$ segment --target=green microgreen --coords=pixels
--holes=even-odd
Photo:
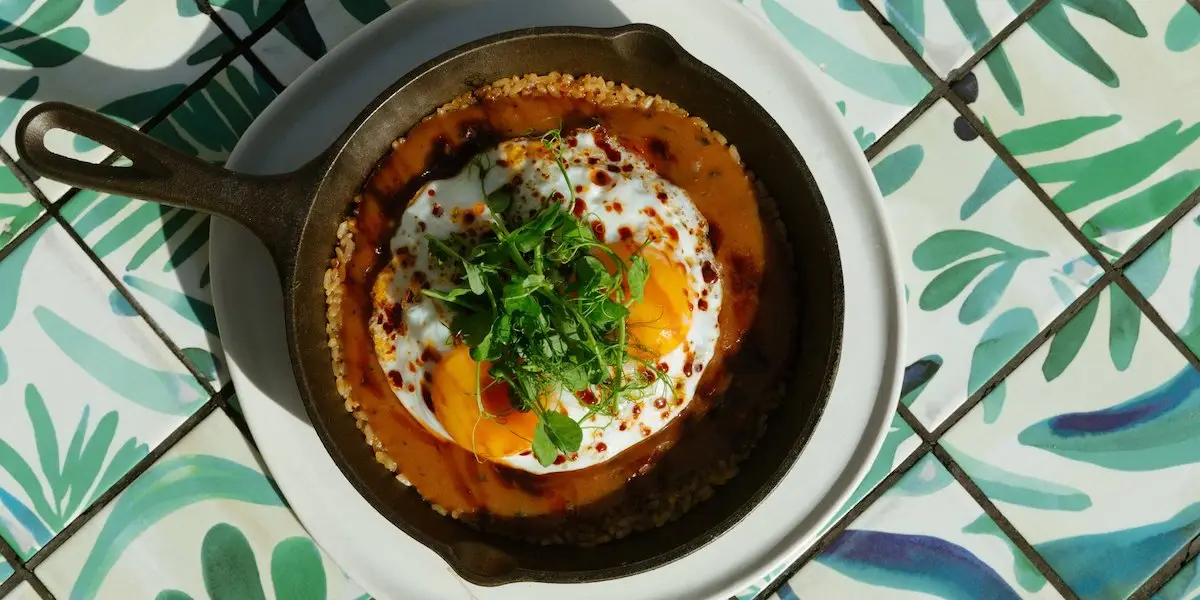
[[[489,232],[475,241],[459,235],[446,239],[428,238],[432,258],[442,264],[456,265],[460,273],[457,287],[447,292],[425,290],[425,294],[445,303],[452,311],[451,331],[462,339],[476,362],[491,362],[489,374],[495,383],[508,385],[514,410],[534,412],[538,418],[532,441],[533,454],[542,465],[551,465],[559,455],[578,452],[583,436],[581,423],[597,415],[616,418],[620,402],[668,377],[652,363],[634,357],[627,329],[630,306],[641,299],[650,270],[639,246],[627,261],[599,240],[588,224],[572,215],[562,204],[551,202],[529,217],[513,213],[514,191],[506,186],[488,193],[481,183],[481,193],[492,214]],[[595,399],[579,422],[560,412],[553,404],[561,391],[582,393],[587,389]],[[554,129],[540,139],[554,157],[567,186],[568,207],[576,197],[563,156],[562,132]],[[477,384],[477,400],[482,418],[495,418],[483,411],[482,391]],[[477,161],[482,183],[488,169]]]

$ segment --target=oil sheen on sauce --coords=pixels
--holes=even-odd
[[[762,315],[759,306],[787,306],[788,278],[770,275],[774,245],[765,237],[750,179],[724,146],[687,117],[632,108],[609,108],[578,100],[540,96],[523,96],[480,103],[422,121],[381,161],[364,186],[356,215],[358,231],[347,274],[343,298],[342,345],[353,399],[365,413],[370,426],[399,469],[425,499],[467,519],[488,522],[585,513],[684,476],[686,472],[729,455],[750,437],[752,411],[722,406],[707,416],[715,398],[733,381],[729,396],[754,398],[776,379],[792,337],[789,309]],[[567,130],[597,124],[631,150],[643,156],[660,175],[685,190],[708,221],[717,262],[711,272],[722,279],[725,301],[719,316],[720,335],[714,360],[707,368],[696,397],[683,414],[664,429],[605,463],[581,470],[545,475],[534,475],[477,459],[472,453],[428,433],[396,400],[376,359],[368,326],[374,272],[391,257],[385,255],[395,221],[423,182],[455,174],[473,155],[504,138],[534,135],[556,128]],[[735,366],[739,346],[754,335],[754,364],[744,369]]]

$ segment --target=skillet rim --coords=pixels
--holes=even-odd
[[[300,261],[287,261],[281,275],[285,285],[285,320],[289,354],[305,409],[327,453],[356,492],[396,528],[433,552],[457,574],[475,585],[494,586],[523,581],[545,583],[584,583],[626,577],[657,568],[691,554],[733,528],[768,496],[789,472],[810,440],[825,410],[840,365],[845,313],[844,279],[837,239],[825,200],[808,165],[785,131],[751,95],[725,76],[692,55],[666,31],[651,24],[635,23],[613,27],[553,26],[525,27],[487,36],[443,52],[407,72],[365,106],[327,149],[301,169],[317,175],[294,247],[298,255],[313,245],[323,248],[327,257],[338,240],[328,231],[323,242],[312,217],[338,164],[372,117],[393,103],[407,86],[461,56],[487,48],[532,38],[559,36],[598,38],[612,45],[628,34],[648,35],[669,47],[673,57],[689,70],[699,71],[711,81],[705,83],[721,87],[740,100],[737,110],[759,122],[788,150],[790,161],[812,198],[829,251],[827,257],[833,293],[829,311],[833,317],[824,372],[807,421],[771,475],[737,508],[679,546],[638,561],[601,569],[581,571],[546,570],[516,567],[499,575],[483,574],[463,563],[468,560],[456,555],[455,548],[420,531],[396,512],[346,458],[331,423],[354,416],[345,410],[328,410],[317,402],[300,329],[295,314],[304,297],[297,284],[302,278]],[[326,355],[323,369],[314,376],[332,378],[331,359]],[[370,447],[360,435],[351,440],[355,450],[364,450]],[[322,342],[326,341],[323,318],[319,335]],[[391,485],[402,485],[387,471]],[[495,535],[471,530],[473,536]],[[488,82],[469,82],[475,88]],[[440,103],[422,113],[431,114]],[[372,161],[377,165],[387,152]],[[402,137],[405,132],[397,132],[392,137]],[[364,183],[369,176],[358,176]],[[649,531],[633,535],[649,535]]]

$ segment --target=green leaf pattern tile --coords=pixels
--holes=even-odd
[[[218,56],[234,48],[208,16],[180,8],[195,5],[190,1],[177,3],[166,0],[128,0],[123,2],[80,0],[21,0],[0,4],[0,67],[6,75],[0,79],[0,97],[6,98],[0,106],[0,145],[11,155],[15,155],[12,122],[38,101],[63,100],[94,109],[133,124],[143,124],[181,93],[185,87],[209,69]],[[48,137],[49,146],[59,152],[97,162],[108,156],[109,150],[61,131]],[[68,188],[42,178],[37,185],[50,199],[57,199]],[[217,50],[202,60],[188,60],[197,48],[212,46]],[[128,34],[134,28],[138,35]]]
[[[196,599],[356,600],[363,594],[309,539],[259,465],[256,453],[226,415],[218,410],[210,415],[47,560],[35,570],[56,597],[66,600],[94,600],[131,598]],[[144,568],[154,563],[155,577],[146,577]]]
[[[900,400],[926,429],[935,429],[973,393],[988,393],[940,443],[1081,598],[1124,598],[1200,531],[1200,437],[1192,425],[1200,400],[1199,375],[1117,285],[1101,290],[1007,379],[984,391],[985,384],[1101,276],[1100,267],[948,101],[938,100],[871,161],[900,257],[909,332]],[[1200,11],[1186,0],[1052,0],[965,75],[956,71],[1034,0],[731,0],[763,20],[813,73],[862,149],[871,146],[934,89],[868,15],[869,2],[938,76],[955,76],[954,88],[1088,240],[1115,261],[1200,186]],[[210,292],[207,216],[85,190],[55,207],[121,285],[116,290],[54,219],[5,249],[45,212],[8,166],[0,165],[0,413],[0,536],[26,560],[73,521],[209,398],[206,389],[138,314],[141,307],[212,390],[228,383]],[[0,9],[0,148],[12,155],[13,123],[37,101],[66,99],[139,126],[154,120],[151,136],[218,165],[276,93],[243,56],[228,62],[235,47],[206,12],[213,11],[285,86],[343,40],[404,0],[12,0]],[[303,532],[237,428],[218,408],[34,569],[57,598],[368,600]],[[777,598],[1058,598],[1058,593],[932,455],[926,455],[775,593]],[[1192,350],[1200,354],[1200,211],[1197,207],[1135,260],[1125,274]],[[868,475],[837,514],[841,517],[922,446],[920,436],[896,413]],[[1163,599],[1200,598],[1200,575],[1192,562],[1156,594]],[[55,150],[93,162],[110,154],[93,142],[62,134],[48,140]],[[736,598],[757,598],[789,565],[781,565]],[[67,186],[39,179],[36,186],[53,202]],[[220,60],[225,66],[203,85],[191,86]],[[37,597],[25,582],[6,599]],[[0,561],[0,583],[12,573]]]
[[[1193,560],[1182,567],[1179,572],[1174,576],[1153,596],[1153,600],[1195,600],[1200,597],[1200,562]]]
[[[988,61],[975,70],[978,98],[971,105],[1054,201],[1103,253],[1115,260],[1200,185],[1200,101],[1200,49],[1193,41],[1199,17],[1195,8],[1185,0],[1107,0],[1103,1],[1053,0],[995,50],[1006,53],[1016,78],[1001,73]],[[1021,96],[1021,103],[1011,101],[1014,94]]]
[[[402,4],[404,0],[305,0],[284,17],[279,26],[271,30],[253,46],[253,51],[282,83],[289,84],[314,62],[351,35],[393,7]],[[241,18],[247,12],[243,9],[239,11],[234,7],[252,4],[249,0],[223,0],[213,3],[223,15],[235,11]],[[236,23],[250,25],[252,20],[227,16]],[[242,26],[238,31],[239,35],[249,32],[249,27]],[[259,6],[273,2],[258,2]]]
[[[1012,181],[1013,175],[980,138],[963,139],[955,123],[960,115],[949,103],[940,100],[904,133],[872,165],[884,197],[885,210],[896,241],[903,280],[909,292],[906,314],[908,326],[904,402],[929,429],[935,428],[1068,305],[1099,275],[1099,270],[1047,209],[1022,184],[998,186],[994,183]],[[952,179],[945,176],[947,169],[960,175]]]
[[[115,315],[109,302],[114,289],[74,241],[54,221],[43,225],[0,262],[0,378],[0,409],[6,417],[0,421],[0,535],[27,559],[73,520],[196,409],[208,397],[200,385],[141,318]]]
[[[1149,300],[1171,329],[1175,331],[1192,352],[1200,357],[1200,205],[1179,220],[1165,236],[1156,242],[1125,271],[1130,280]]]
[[[45,210],[33,195],[26,191],[11,169],[4,165],[0,165],[0,251],[39,218]]]
[[[13,571],[12,567],[6,562],[0,559],[0,584],[4,583],[8,578],[12,575]]]
[[[859,8],[854,2],[844,3],[838,8],[826,7],[812,11],[812,3],[801,0],[741,0],[747,8],[768,22],[819,75],[818,81],[827,97],[834,100],[860,145],[865,149],[894,125],[931,90],[931,86]]]
[[[866,510],[809,563],[801,569],[775,593],[778,600],[794,600],[798,598],[866,598],[877,599],[933,597],[951,600],[992,599],[1038,599],[1061,598],[1043,577],[932,455],[926,455],[871,507]]]
[[[84,189],[61,209],[65,218],[161,328],[178,344],[188,360],[217,388],[227,381],[211,295],[208,253],[209,216],[193,212]],[[275,96],[268,84],[256,74],[245,59],[238,58],[151,130],[151,135],[179,149],[215,163],[223,163],[242,133]]]
[[[912,48],[941,76],[946,76],[982,48],[1023,10],[1032,4],[1032,0],[1013,0],[1009,2],[990,0],[870,0]],[[1008,59],[1000,52],[989,58],[989,64],[995,61],[997,66]]]
[[[1200,410],[1200,375],[1114,284],[1108,287],[1005,380],[1003,398],[994,390],[943,438],[945,447],[1072,589],[1082,598],[1125,598],[1200,530],[1200,505],[1194,502],[1200,491],[1200,426],[1194,415]]]

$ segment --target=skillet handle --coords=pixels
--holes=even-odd
[[[244,225],[268,247],[284,279],[289,276],[311,199],[323,170],[311,164],[289,174],[265,176],[239,174],[210,164],[174,149],[138,131],[92,111],[62,102],[46,102],[35,107],[23,116],[16,129],[17,152],[21,160],[38,174],[67,184],[223,216]],[[131,166],[111,166],[89,163],[59,154],[46,147],[46,135],[53,129],[61,129],[92,140],[115,151],[132,162]]]

